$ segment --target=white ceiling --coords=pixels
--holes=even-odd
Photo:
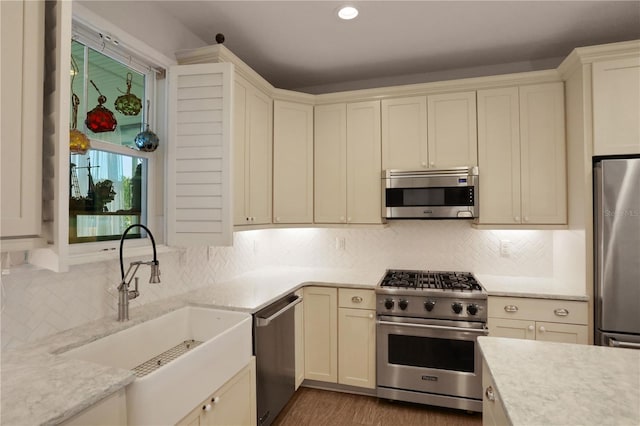
[[[158,4],[209,44],[215,44],[215,33],[223,33],[226,38],[224,45],[275,86],[290,89],[306,89],[316,93],[331,85],[337,85],[343,90],[363,87],[363,81],[405,76],[405,82],[426,77],[430,73],[438,73],[440,79],[446,79],[447,71],[468,69],[472,75],[495,71],[497,64],[512,64],[503,68],[508,72],[553,67],[576,47],[640,38],[640,1],[348,1],[163,1]],[[336,16],[337,7],[346,4],[356,5],[361,13],[354,21],[341,21]]]

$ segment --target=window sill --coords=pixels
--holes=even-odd
[[[91,251],[83,253],[70,254],[68,260],[68,265],[78,265],[119,259],[119,248],[108,248],[106,249],[102,249],[92,252]],[[125,246],[123,250],[123,257],[124,259],[136,257],[148,257],[152,260],[153,252],[151,244],[140,246],[127,246],[125,242]],[[178,250],[177,249],[164,245],[157,245],[156,250],[157,254],[168,253]]]

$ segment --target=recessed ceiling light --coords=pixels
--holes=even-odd
[[[357,17],[359,12],[358,11],[355,7],[350,6],[346,6],[339,9],[338,14],[339,18],[340,18],[344,20],[349,20],[353,19]]]

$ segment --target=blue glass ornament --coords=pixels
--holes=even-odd
[[[137,148],[142,151],[148,152],[152,152],[156,150],[159,144],[159,139],[157,135],[149,129],[149,125],[147,124],[145,131],[138,133],[135,138],[134,142]]]

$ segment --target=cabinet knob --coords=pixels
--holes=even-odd
[[[212,404],[207,404],[202,407],[203,411],[211,411],[212,406],[210,405]]]
[[[363,300],[363,298],[359,296],[353,296],[351,299],[352,302],[355,303],[361,303]]]
[[[505,311],[509,313],[514,313],[518,311],[518,307],[515,305],[505,305],[504,308]]]
[[[340,216],[340,218],[339,218],[341,222],[344,222],[345,221],[345,217],[344,216]]]
[[[492,386],[488,386],[485,391],[485,394],[488,400],[491,401],[495,401],[495,394],[493,389]]]
[[[351,217],[347,217],[347,221],[350,222],[352,221],[352,218]]]
[[[560,316],[564,317],[569,315],[569,311],[566,309],[564,308],[554,309],[554,313],[556,316]]]
[[[373,313],[369,313],[368,317],[371,319],[374,318],[374,314]]]
[[[218,404],[220,401],[220,397],[218,396],[216,396],[212,398],[211,401],[214,404]]]
[[[276,217],[275,221],[276,219],[276,222],[280,222],[281,218],[280,217]]]
[[[546,330],[544,326],[540,326],[539,329],[540,332],[545,332]]]
[[[425,162],[421,162],[421,166],[426,168],[427,167],[427,163]]]
[[[514,219],[515,222],[520,222],[520,218],[519,216],[515,216]]]
[[[431,162],[429,163],[431,167],[435,167],[435,162]]]
[[[522,219],[526,222],[530,221],[529,220],[529,217],[527,216],[526,216]]]
[[[530,325],[527,327],[528,331],[534,331],[534,326],[532,325]]]

